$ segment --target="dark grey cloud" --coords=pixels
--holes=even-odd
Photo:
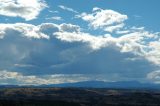
[[[48,81],[51,83],[50,79],[55,79],[53,77],[49,76],[50,80],[45,77],[49,75],[61,75],[62,76],[57,78],[61,79],[66,75],[81,75],[78,80],[83,80],[83,76],[88,80],[93,80],[97,79],[109,81],[130,80],[146,81],[147,80],[146,76],[151,72],[158,69],[157,65],[153,62],[146,58],[141,49],[141,45],[136,42],[131,42],[135,39],[127,39],[127,36],[122,38],[117,38],[98,36],[94,36],[80,32],[79,27],[69,24],[69,28],[61,29],[63,25],[59,25],[48,23],[37,26],[33,26],[37,28],[28,27],[33,29],[31,35],[28,33],[26,33],[27,29],[23,30],[17,28],[17,26],[2,29],[5,31],[4,37],[0,39],[0,49],[1,47],[0,56],[0,70],[8,70],[11,74],[15,75],[16,74],[11,72],[21,73],[23,75],[18,75],[18,78],[28,82],[32,80],[35,81],[36,79],[45,83]],[[75,76],[73,79],[77,81]],[[45,76],[44,80],[42,76]],[[14,83],[14,80],[10,82]],[[38,33],[39,36],[35,35]],[[2,71],[6,74],[7,72]],[[67,27],[67,24],[64,25]],[[139,47],[137,50],[137,46]]]

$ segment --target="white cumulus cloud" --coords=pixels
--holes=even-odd
[[[44,0],[0,0],[0,15],[8,16],[13,17],[19,17],[23,18],[28,21],[33,19],[37,18],[37,17],[42,10],[46,7],[47,7],[47,6]]]
[[[93,13],[90,14],[86,13],[82,13],[81,15],[77,15],[76,17],[81,18],[85,21],[89,22],[89,25],[95,29],[100,29],[98,28],[105,30],[103,31],[114,32],[112,31],[116,30],[120,28],[123,28],[124,25],[123,22],[128,19],[127,15],[125,15],[115,11],[107,9],[108,10],[104,10],[99,8],[94,7],[96,8],[93,8]]]
[[[49,36],[44,34],[45,33],[41,33],[39,30],[39,27],[31,24],[20,23],[16,23],[14,24],[0,24],[0,38],[2,38],[9,33],[16,32],[17,32],[17,34],[23,35],[29,38],[39,38],[37,39],[41,38],[44,38],[49,39]]]

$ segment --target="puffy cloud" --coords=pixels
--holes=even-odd
[[[78,70],[75,72],[80,72],[81,74],[92,73],[96,74],[95,73],[99,74],[106,73],[103,77],[105,76],[109,79],[111,80],[115,80],[117,78],[123,80],[137,80],[142,81],[146,79],[146,75],[152,71],[159,68],[159,63],[160,65],[159,58],[160,60],[159,47],[159,33],[152,33],[148,31],[144,30],[144,28],[139,28],[133,27],[128,33],[116,38],[111,36],[94,36],[86,33],[78,32],[58,32],[54,33],[58,39],[59,39],[65,42],[74,43],[80,42],[83,43],[81,49],[84,52],[81,52],[80,56],[79,54],[80,58],[76,58],[74,56],[74,63],[67,65],[69,64],[65,65],[68,67],[62,66],[67,70]],[[63,52],[63,54],[68,54],[74,55],[72,50],[68,50]],[[71,71],[69,72],[65,72],[68,73],[73,73],[76,71]],[[69,55],[65,55],[65,56],[69,56],[70,57]],[[87,67],[92,66],[89,68]],[[118,68],[114,67],[117,66]],[[78,68],[81,67],[80,69]]]
[[[15,24],[0,24],[0,32],[3,32],[2,36],[3,36],[0,40],[0,49],[1,47],[0,56],[0,60],[1,58],[0,65],[1,69],[11,69],[15,67],[15,68],[18,67],[13,64],[18,64],[25,59],[28,57],[29,57],[30,53],[35,50],[35,49],[39,47],[40,43],[38,43],[37,39],[41,39],[41,41],[47,42],[47,41],[50,37],[44,33],[40,31],[40,26],[35,26],[30,24],[19,23]],[[20,63],[20,64],[24,64],[26,63]]]
[[[0,15],[8,16],[13,17],[19,17],[23,18],[28,21],[34,19],[39,15],[40,11],[44,9],[44,8],[48,6],[46,5],[45,1],[41,0],[0,0]]]
[[[116,45],[116,38],[109,37],[105,38],[102,36],[100,36],[96,37],[86,33],[82,33],[78,32],[80,33],[72,32],[73,33],[67,32],[55,32],[57,33],[53,33],[57,36],[55,37],[63,41],[70,42],[80,42],[88,44],[88,46],[92,48],[94,50],[104,48],[102,47],[107,47],[107,45],[113,45],[111,44],[115,45],[114,44]]]
[[[61,5],[58,6],[58,7],[64,10],[65,10],[75,13],[79,13],[77,11],[71,8]]]
[[[1,66],[0,64],[1,69],[6,69],[10,70],[14,69],[17,71],[23,71],[27,74],[32,73],[32,74],[36,73],[40,73],[40,75],[43,71],[41,70],[46,70],[50,72],[53,68],[49,68],[53,65],[56,64],[62,64],[67,60],[60,58],[60,54],[66,46],[60,41],[53,37],[53,33],[58,31],[62,31],[61,26],[62,25],[58,25],[50,23],[46,23],[36,26],[29,24],[17,23],[19,24],[1,24],[0,27],[1,25],[0,32],[4,32],[3,37],[0,41],[0,46],[1,50],[0,52],[0,56],[1,62],[0,60]],[[28,72],[27,69],[34,70],[38,70],[34,72]],[[62,29],[68,31],[73,29],[71,28],[63,29],[65,28]],[[70,23],[69,26],[71,26]]]
[[[103,25],[102,26],[109,29],[110,26],[110,31],[119,30],[122,36],[114,37],[110,34],[102,35],[93,35],[89,33],[82,32],[81,27],[77,25],[63,23],[63,24],[44,23],[39,25],[35,25],[20,23],[14,24],[0,24],[0,49],[1,47],[0,56],[0,70],[15,70],[13,71],[1,71],[3,76],[0,80],[1,82],[5,82],[20,83],[25,82],[25,84],[47,84],[69,82],[88,80],[95,80],[95,79],[107,81],[133,80],[144,81],[148,80],[147,74],[153,71],[158,69],[160,64],[159,43],[160,38],[158,33],[147,31],[142,27],[138,28],[134,27],[121,32],[117,27],[115,29],[111,24]],[[123,25],[123,21],[109,21],[113,24],[119,25]],[[94,8],[92,12],[97,12],[106,11],[98,8]],[[100,25],[95,27],[101,27]]]
[[[75,32],[77,32],[75,33],[80,32],[81,29],[80,26],[76,25],[63,23],[59,25],[51,23],[44,23],[40,25],[39,24],[40,30],[41,32],[51,35],[53,35],[54,32],[72,32],[70,33]]]
[[[44,38],[49,39],[49,36],[46,35],[40,32],[38,27],[30,24],[21,23],[17,23],[15,24],[0,24],[0,28],[1,38],[2,38],[6,35],[13,34],[11,33],[16,33],[27,37],[30,38]]]
[[[122,14],[112,10],[105,10],[95,7],[97,8],[93,8],[93,13],[89,14],[85,13],[80,14],[82,15],[78,15],[75,17],[81,18],[85,21],[89,22],[89,25],[95,29],[100,29],[98,28],[105,30],[103,31],[113,32],[115,30],[119,30],[117,29],[123,28],[124,24],[123,22],[127,19],[128,19],[127,15]]]
[[[60,31],[65,32],[80,32],[81,29],[80,26],[76,25],[63,23],[63,24],[60,25]]]
[[[147,52],[149,52],[145,54],[146,58],[154,63],[158,65],[160,65],[160,51],[159,53],[160,49],[160,41],[151,41],[148,45]]]
[[[59,25],[51,23],[41,23],[43,24],[39,25],[39,28],[40,32],[41,32],[47,35],[52,36],[53,34],[53,32],[55,32],[59,31],[60,27],[59,29]]]
[[[138,31],[134,30],[134,32],[131,32],[122,36],[118,37],[106,36],[105,35],[101,36],[94,36],[88,33],[78,32],[71,31],[73,32],[64,31],[56,32],[54,33],[55,37],[63,41],[68,42],[82,42],[88,45],[88,47],[89,47],[94,50],[98,50],[103,48],[110,47],[110,46],[113,47],[121,52],[130,52],[136,55],[148,57],[145,55],[149,54],[154,51],[157,52],[156,54],[159,56],[158,52],[156,51],[159,51],[159,43],[156,41],[158,36],[158,33],[151,33],[147,31],[143,30]],[[150,54],[153,56],[155,55]],[[148,41],[151,40],[153,41]],[[150,49],[153,48],[155,49]],[[149,52],[150,51],[152,52]]]
[[[107,78],[109,78],[109,75],[112,76],[116,73],[119,78],[127,77],[128,79],[133,78],[135,78],[135,80],[143,78],[145,78],[147,73],[151,70],[156,68],[156,67],[153,61],[150,61],[150,57],[146,58],[145,54],[146,55],[149,54],[148,50],[145,48],[150,48],[145,44],[147,43],[145,40],[153,37],[157,35],[155,34],[151,34],[146,31],[142,31],[144,32],[136,32],[124,35],[118,38],[101,36],[93,36],[89,34],[83,33],[77,33],[59,32],[55,33],[57,38],[63,41],[72,43],[75,42],[80,42],[84,43],[86,48],[85,49],[89,52],[84,55],[85,56],[82,55],[80,59],[73,59],[75,60],[73,64],[71,64],[67,67],[64,68],[67,70],[72,70],[70,73],[77,72],[73,70],[81,70],[80,72],[83,73],[95,73],[99,74],[106,73]],[[67,51],[63,54],[72,53],[74,53],[71,51],[69,52]],[[89,64],[93,65],[92,66],[91,68]],[[79,69],[80,68],[78,66],[83,67]],[[119,68],[117,70],[116,66],[117,67]],[[125,76],[124,72],[125,73],[127,74]]]

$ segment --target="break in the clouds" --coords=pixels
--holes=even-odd
[[[42,10],[46,7],[48,6],[46,5],[45,1],[41,0],[0,0],[0,15],[8,16],[13,17],[19,17],[23,18],[28,21],[29,20],[31,20],[37,18],[37,17],[41,11]]]
[[[50,14],[51,17],[61,17],[65,20],[61,21],[57,21],[60,23],[52,22],[47,22],[46,17],[44,22],[40,22],[40,24],[28,23],[0,23],[0,84],[52,84],[83,81],[91,80],[114,81],[129,81],[134,80],[142,82],[152,82],[159,83],[160,79],[159,77],[160,55],[160,33],[155,31],[148,30],[143,26],[132,26],[128,23],[125,22],[130,18],[128,15],[114,10],[94,7],[89,11],[85,11],[81,13],[76,12],[76,16],[70,17],[78,24],[73,24],[73,22],[68,22],[67,17],[57,16],[61,13],[56,14],[56,16],[51,16],[54,14]],[[101,30],[105,32],[102,34],[98,34],[94,31],[101,31]],[[68,7],[68,11],[73,12],[75,10]],[[90,28],[86,29],[87,25]],[[56,9],[51,11],[57,11]]]

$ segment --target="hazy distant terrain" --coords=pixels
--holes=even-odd
[[[84,88],[1,88],[0,91],[0,106],[159,106],[160,102],[160,91],[139,90],[115,89],[105,89]]]

